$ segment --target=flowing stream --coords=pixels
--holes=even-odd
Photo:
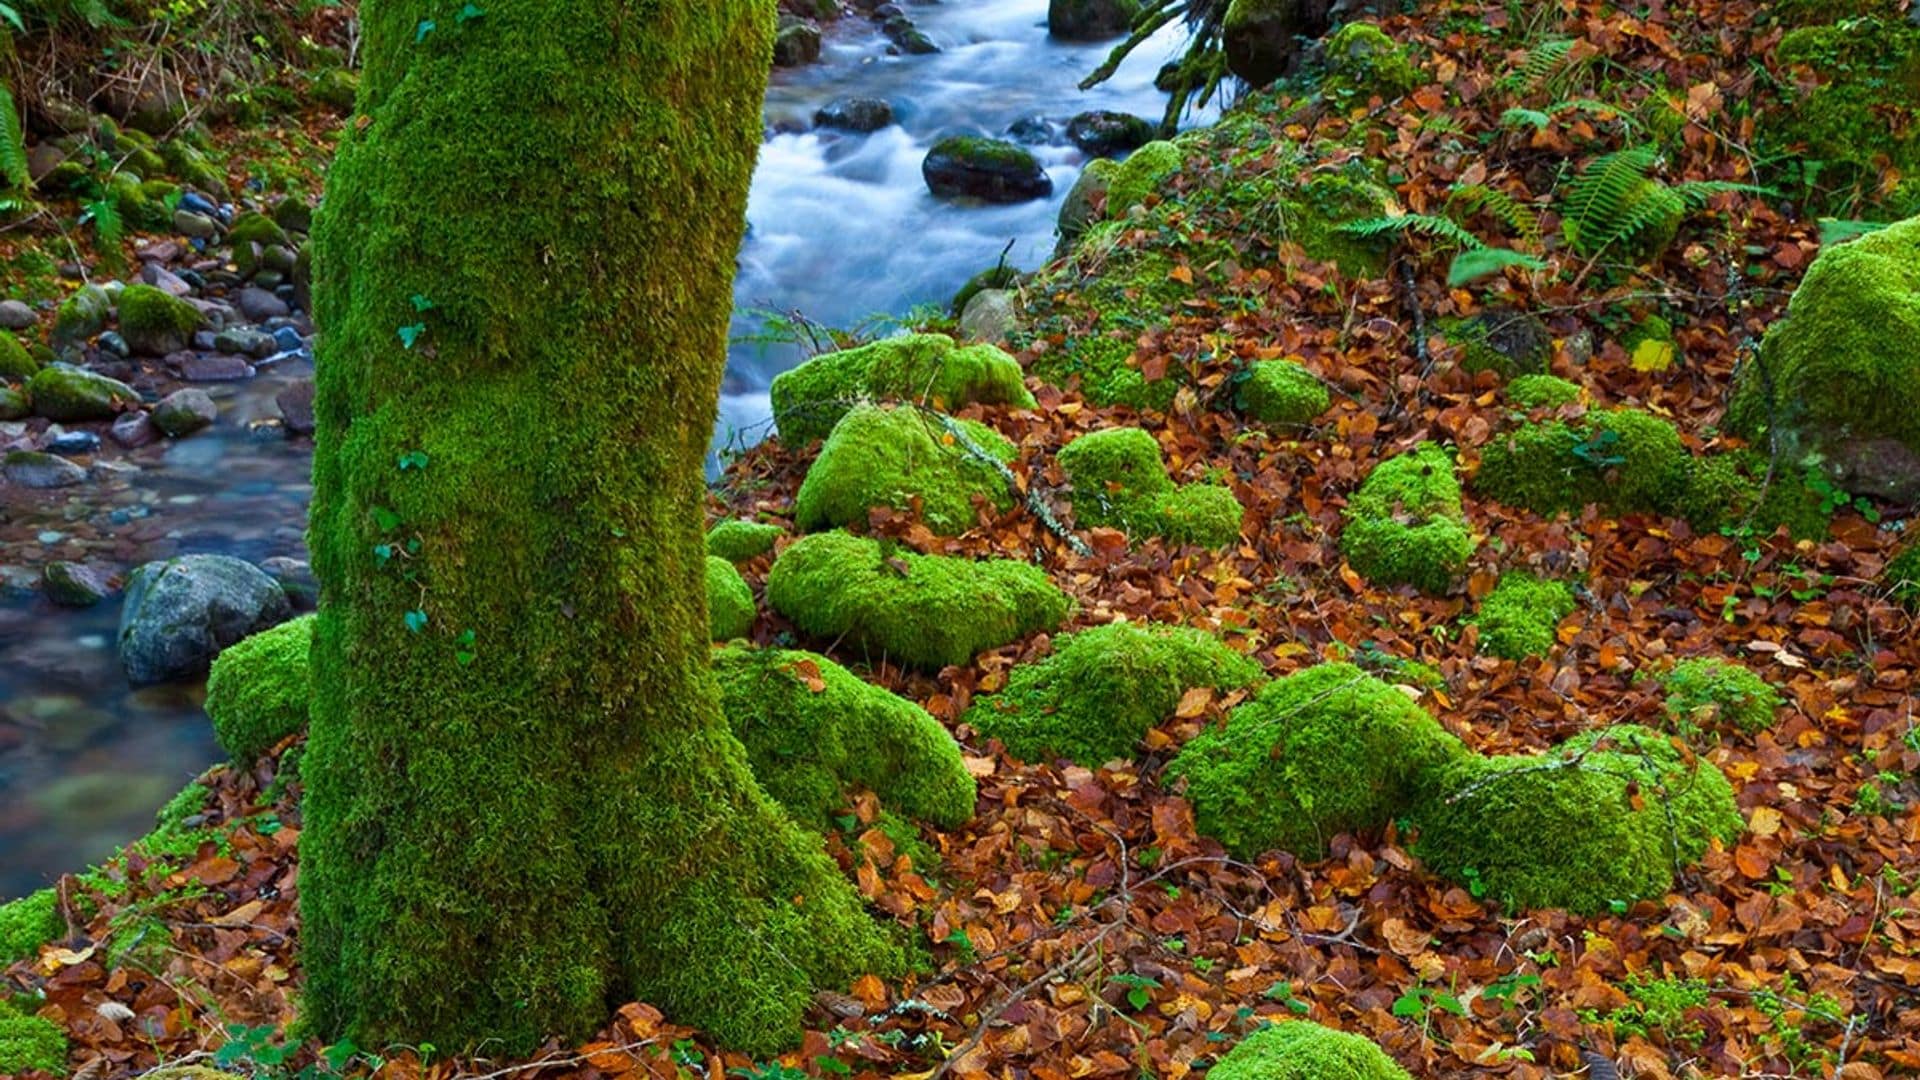
[[[944,5],[912,5],[908,12],[943,51],[927,56],[893,56],[875,26],[855,15],[830,28],[819,64],[775,72],[765,107],[769,132],[753,187],[736,288],[736,337],[753,336],[761,309],[796,313],[840,328],[947,299],[969,276],[992,265],[1011,241],[1010,263],[1032,270],[1051,252],[1057,209],[1087,160],[1064,137],[1067,120],[1085,109],[1116,109],[1158,120],[1165,98],[1151,86],[1155,72],[1182,44],[1177,27],[1145,45],[1113,81],[1086,93],[1078,80],[1104,58],[1111,43],[1067,45],[1049,39],[1045,25],[1047,0],[952,0]],[[253,425],[277,416],[274,394],[312,370],[292,359],[244,383],[206,385],[221,403],[221,420],[207,432],[96,463],[96,478],[77,489],[0,494],[0,901],[99,859],[148,830],[155,810],[188,779],[219,758],[196,686],[130,689],[113,652],[118,599],[79,613],[55,608],[37,593],[40,566],[63,558],[129,569],[149,560],[190,553],[225,553],[256,561],[275,556],[302,557],[311,445]],[[927,148],[947,133],[1003,134],[1015,121],[1044,118],[1053,135],[1032,148],[1053,180],[1053,197],[1005,207],[942,201],[929,194],[919,169]],[[734,344],[716,428],[715,446],[752,444],[767,432],[768,382],[803,358],[795,345]],[[869,135],[811,129],[814,110],[839,97],[884,97],[895,109],[896,123]]]

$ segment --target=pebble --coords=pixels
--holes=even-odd
[[[225,354],[191,354],[178,363],[182,378],[194,382],[215,381],[234,381],[248,379],[254,375],[254,369],[243,357]]]
[[[189,191],[183,194],[179,202],[180,207],[191,212],[207,215],[219,213],[219,208],[209,199],[197,192]]]
[[[10,300],[0,301],[0,328],[11,330],[22,330],[34,327],[37,323],[37,316],[31,307],[22,301]]]
[[[100,437],[91,432],[75,430],[57,432],[49,441],[47,447],[50,452],[63,455],[88,454],[97,451],[100,445]]]
[[[122,358],[129,356],[131,351],[129,345],[121,334],[116,331],[109,330],[99,334],[97,341],[99,346],[102,350]]]
[[[237,299],[237,305],[242,314],[250,321],[258,323],[274,318],[287,316],[291,311],[287,303],[271,292],[260,288],[250,287],[241,291]]]
[[[146,412],[130,412],[121,415],[114,421],[110,431],[110,436],[114,442],[127,449],[134,449],[151,444],[161,436]]]

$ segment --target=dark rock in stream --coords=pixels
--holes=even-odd
[[[288,315],[290,311],[289,305],[273,293],[261,288],[250,287],[241,291],[237,299],[237,306],[244,317],[251,322],[258,323]]]
[[[773,50],[773,62],[776,67],[794,67],[812,63],[820,58],[823,40],[819,27],[807,22],[783,16],[783,24],[777,32]]]
[[[77,464],[52,454],[34,451],[14,451],[8,453],[0,465],[0,475],[12,484],[35,489],[53,489],[73,486],[86,482],[88,472]]]
[[[892,105],[884,99],[872,98],[841,98],[833,101],[816,112],[814,121],[817,126],[870,134],[893,123],[894,113]]]
[[[939,197],[972,197],[999,203],[1012,203],[1047,197],[1052,192],[1052,182],[1031,152],[1015,144],[976,136],[952,136],[937,143],[923,161],[923,175],[931,191]]]
[[[64,561],[47,563],[42,572],[43,588],[49,600],[62,607],[81,608],[94,606],[109,596],[111,592],[108,575],[79,563]]]
[[[120,660],[130,681],[137,686],[196,678],[205,674],[219,651],[249,635],[289,619],[292,609],[282,586],[260,568],[234,557],[218,555],[190,555],[140,566],[129,576],[125,604],[118,632]]]
[[[1130,114],[1106,110],[1093,110],[1076,115],[1070,122],[1067,130],[1068,138],[1085,153],[1098,157],[1107,157],[1134,150],[1153,140],[1156,134],[1154,126],[1148,121]]]
[[[171,438],[180,438],[210,426],[218,416],[218,407],[206,391],[195,388],[185,388],[168,395],[154,406],[151,416],[154,426]]]
[[[160,433],[145,412],[130,412],[118,417],[111,427],[110,436],[116,444],[128,449],[136,449],[153,443],[160,437]]]
[[[182,353],[169,357],[167,361],[176,368],[183,379],[195,382],[222,381],[236,381],[251,378],[255,373],[251,364],[243,357],[225,354]]]

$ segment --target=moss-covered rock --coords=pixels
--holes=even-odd
[[[275,245],[290,246],[292,242],[285,230],[269,215],[254,210],[236,215],[228,231],[227,240],[236,246],[254,243],[264,245]]]
[[[135,284],[126,286],[119,297],[118,310],[120,330],[129,347],[138,355],[161,356],[186,349],[191,342],[193,334],[204,326],[204,315],[192,304],[151,285]]]
[[[1401,691],[1347,663],[1312,667],[1272,683],[1231,713],[1225,729],[1206,732],[1192,740],[1168,767],[1169,777],[1184,777],[1200,831],[1219,840],[1233,854],[1247,859],[1269,849],[1284,849],[1309,860],[1325,854],[1327,842],[1337,833],[1378,831],[1407,808],[1430,796],[1441,772],[1471,752]]]
[[[1907,543],[1887,564],[1882,575],[1882,582],[1892,599],[1910,608],[1920,609],[1920,540]]]
[[[1267,1027],[1249,1034],[1206,1073],[1208,1080],[1410,1080],[1410,1076],[1376,1044],[1366,1038],[1322,1026],[1309,1021],[1295,1020]]]
[[[1481,651],[1494,656],[1515,660],[1544,655],[1554,647],[1558,623],[1575,610],[1576,604],[1572,590],[1565,582],[1541,578],[1525,572],[1514,571],[1502,575],[1493,591],[1483,600],[1476,616]]]
[[[112,419],[118,413],[139,407],[140,401],[138,393],[125,384],[93,372],[63,365],[44,367],[27,382],[27,389],[38,414],[49,419],[65,422],[80,422]]]
[[[0,380],[25,380],[37,372],[41,365],[11,332],[0,332]]]
[[[1342,172],[1316,174],[1308,179],[1298,194],[1290,197],[1278,207],[1286,240],[1298,245],[1308,257],[1337,266],[1344,274],[1359,278],[1377,277],[1384,271],[1387,247],[1380,239],[1343,232],[1338,226],[1382,214],[1392,199],[1391,192],[1373,180]]]
[[[1912,403],[1920,385],[1920,218],[1912,218],[1851,242],[1823,250],[1806,273],[1788,305],[1786,316],[1768,331],[1756,362],[1742,368],[1727,415],[1731,427],[1757,441],[1766,436],[1780,447],[1788,463],[1819,466],[1852,491],[1903,501],[1920,500],[1920,412]]]
[[[1558,907],[1582,914],[1604,912],[1613,904],[1663,896],[1671,887],[1676,869],[1698,862],[1715,841],[1730,845],[1744,829],[1730,784],[1716,766],[1676,747],[1668,737],[1638,726],[1625,725],[1579,735],[1546,755],[1465,758],[1453,763],[1431,799],[1414,814],[1419,831],[1414,850],[1437,875],[1482,886],[1488,895],[1514,908]]]
[[[343,68],[333,68],[320,73],[313,78],[310,88],[310,93],[313,99],[332,108],[341,114],[352,113],[358,92],[358,76],[353,72]]]
[[[1579,401],[1585,392],[1579,384],[1556,376],[1536,373],[1518,376],[1510,381],[1505,388],[1506,397],[1515,404],[1525,409],[1556,408]]]
[[[715,641],[726,641],[746,636],[750,631],[757,612],[753,595],[750,587],[733,563],[721,557],[710,555],[706,557],[706,583],[711,637]]]
[[[1089,162],[1069,191],[1060,209],[1057,221],[1059,240],[1055,252],[1056,259],[1066,255],[1087,229],[1101,219],[1102,213],[1095,206],[1096,199],[1109,199],[1111,182],[1119,167],[1112,159],[1101,158]]]
[[[1150,196],[1161,194],[1166,184],[1182,169],[1183,155],[1180,147],[1171,141],[1157,140],[1140,147],[1119,164],[1108,184],[1106,211],[1108,218],[1122,217],[1134,207],[1143,204]]]
[[[1012,642],[1029,633],[1057,627],[1073,607],[1071,601],[1037,566],[1005,559],[973,560],[888,550],[877,541],[835,531],[805,537],[781,552],[767,578],[767,601],[805,634],[827,641],[841,641],[876,658],[928,669],[968,662],[977,652]]]
[[[875,793],[888,810],[945,827],[956,827],[972,817],[976,795],[975,782],[965,767],[958,744],[942,725],[918,705],[864,681],[826,657],[806,652],[729,646],[714,652],[714,666],[730,728],[745,747],[756,779],[799,823],[822,832],[832,827],[832,816],[850,806],[849,787],[857,785]]]
[[[776,541],[785,531],[778,525],[740,520],[729,520],[717,523],[706,534],[706,552],[736,564],[772,551]]]
[[[210,195],[223,196],[227,193],[227,181],[224,171],[197,148],[179,137],[165,141],[160,150],[173,175],[184,183]]]
[[[56,311],[54,324],[48,341],[55,351],[63,354],[105,329],[112,310],[112,300],[100,286],[89,284],[77,290],[60,303]]]
[[[65,924],[58,907],[58,894],[54,888],[45,888],[0,906],[0,970],[19,960],[34,956],[41,946],[60,937],[65,932]]]
[[[1011,289],[1017,286],[1023,275],[1019,269],[1001,262],[974,275],[956,292],[949,304],[950,314],[956,318],[963,314],[969,301],[982,291]]]
[[[1249,367],[1246,379],[1238,387],[1238,405],[1246,415],[1263,423],[1278,426],[1303,426],[1330,408],[1331,398],[1327,387],[1315,374],[1300,363],[1286,360],[1258,361]]]
[[[1046,197],[1052,193],[1052,182],[1031,151],[1015,143],[977,136],[961,135],[943,139],[931,148],[922,165],[923,178],[936,197],[969,197],[995,203],[1011,203]]]
[[[1178,486],[1168,477],[1157,442],[1152,435],[1140,428],[1110,428],[1080,436],[1059,451],[1058,460],[1073,488],[1071,499],[1076,523],[1083,527],[1115,527],[1137,536],[1160,536],[1172,542],[1220,548],[1238,541],[1244,509],[1230,490],[1221,485],[1200,483]]]
[[[1429,443],[1378,464],[1350,500],[1345,512],[1346,523],[1341,539],[1342,552],[1356,572],[1380,585],[1410,585],[1429,593],[1444,593],[1461,574],[1477,545],[1462,509],[1461,492],[1451,459],[1437,446]]]
[[[1173,713],[1185,692],[1199,686],[1225,692],[1247,686],[1260,677],[1260,666],[1204,631],[1182,627],[1115,623],[1061,637],[1048,658],[1013,668],[1002,691],[976,700],[964,720],[985,735],[1000,739],[1015,756],[1028,762],[1063,757],[1091,766],[1130,755],[1142,736]]]
[[[1765,536],[1784,526],[1795,540],[1818,540],[1826,538],[1833,513],[1812,481],[1820,475],[1815,470],[1770,470],[1768,458],[1758,452],[1744,449],[1711,454],[1695,460],[1674,510],[1697,530],[1748,529]]]
[[[1140,0],[1050,0],[1048,10],[1048,27],[1051,35],[1062,40],[1075,41],[1098,40],[1125,34],[1140,12]]]
[[[1779,691],[1751,670],[1739,664],[1718,658],[1694,658],[1681,661],[1659,678],[1668,715],[1682,735],[1691,735],[1704,728],[1728,725],[1750,733],[1769,729],[1784,701]]]
[[[1782,73],[1779,105],[1759,114],[1757,135],[1779,175],[1777,183],[1816,210],[1858,217],[1862,205],[1908,215],[1920,207],[1909,186],[1889,184],[1890,176],[1913,177],[1920,169],[1920,34],[1919,30],[1883,7],[1875,18],[1841,18],[1791,31],[1782,37],[1772,59]]]
[[[1403,96],[1423,83],[1422,75],[1408,58],[1404,50],[1377,26],[1356,20],[1343,26],[1326,40],[1324,49],[1328,73],[1321,90],[1336,106],[1347,107],[1367,104],[1373,97],[1388,101]]]
[[[1692,461],[1671,421],[1637,409],[1619,408],[1592,413],[1576,423],[1557,420],[1528,424],[1497,438],[1484,449],[1475,485],[1479,491],[1503,503],[1549,515],[1598,503],[1617,513],[1676,511],[1685,497]]]
[[[862,404],[853,408],[835,426],[806,475],[796,497],[795,520],[801,529],[812,530],[866,523],[870,510],[882,506],[905,510],[917,505],[922,519],[937,535],[956,535],[971,527],[977,518],[976,498],[1003,511],[1011,507],[1013,500],[999,471],[968,448],[968,444],[1004,463],[1018,456],[1014,446],[992,429],[971,420],[956,421],[912,407],[886,407]],[[949,421],[964,435],[964,440],[947,429]]]
[[[19,420],[31,415],[32,409],[30,397],[24,391],[0,382],[0,421]]]
[[[287,737],[306,728],[312,691],[309,663],[314,621],[308,614],[250,636],[221,651],[213,662],[208,679],[205,707],[220,745],[237,763],[248,764]]]
[[[67,1041],[64,1030],[56,1024],[36,1016],[24,1015],[0,998],[0,1075],[17,1076],[36,1071],[63,1077],[67,1072]]]
[[[1325,29],[1324,8],[1317,9],[1323,14],[1315,18],[1312,5],[1296,0],[1230,0],[1222,22],[1223,46],[1229,71],[1256,88],[1268,85],[1291,71],[1303,36],[1311,37]]]
[[[960,347],[944,334],[909,334],[815,357],[775,378],[770,389],[772,412],[781,441],[797,446],[826,436],[853,406],[863,401],[909,401],[951,411],[972,403],[1033,407],[1034,399],[1023,383],[1023,373],[1017,361],[998,347],[984,344]]]
[[[1553,341],[1550,330],[1537,318],[1527,313],[1508,308],[1486,310],[1466,318],[1444,320],[1440,327],[1446,342],[1461,349],[1460,367],[1469,372],[1493,371],[1505,378],[1546,373],[1553,354]]]

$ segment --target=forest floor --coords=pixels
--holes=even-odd
[[[953,731],[981,788],[976,817],[961,828],[924,832],[938,865],[900,858],[865,802],[827,843],[879,915],[925,932],[932,969],[917,979],[821,994],[804,1046],[775,1061],[727,1054],[644,1003],[627,1004],[590,1045],[552,1046],[532,1061],[452,1060],[427,1048],[328,1048],[286,1039],[297,997],[299,784],[276,779],[300,753],[296,738],[250,771],[216,766],[187,824],[222,837],[170,855],[135,854],[60,883],[64,901],[89,894],[98,912],[66,942],[9,971],[69,1033],[75,1074],[98,1079],[183,1060],[273,1075],[799,1077],[1183,1077],[1209,1063],[1265,1018],[1302,1016],[1374,1039],[1415,1076],[1553,1075],[1890,1077],[1920,1073],[1920,735],[1914,716],[1920,626],[1876,584],[1898,541],[1900,509],[1840,498],[1825,540],[1692,529],[1680,519],[1586,511],[1550,518],[1469,496],[1466,514],[1482,543],[1460,590],[1439,597],[1370,585],[1344,563],[1337,543],[1346,501],[1375,463],[1427,440],[1455,445],[1465,475],[1512,415],[1492,374],[1469,375],[1437,329],[1441,320],[1511,303],[1543,318],[1554,337],[1553,371],[1583,385],[1587,398],[1561,412],[1627,403],[1672,419],[1695,452],[1730,444],[1720,430],[1732,375],[1822,247],[1820,224],[1772,197],[1719,195],[1648,266],[1581,265],[1549,238],[1538,251],[1558,269],[1449,286],[1446,261],[1416,239],[1377,277],[1348,277],[1271,240],[1263,224],[1217,209],[1176,210],[1198,178],[1184,173],[1159,194],[1178,237],[1136,227],[1123,243],[1169,252],[1188,295],[1138,342],[1145,366],[1186,371],[1191,385],[1164,415],[1089,404],[1076,391],[1033,383],[1038,409],[968,408],[1019,446],[1015,475],[1068,516],[1056,451],[1082,432],[1129,423],[1157,433],[1176,477],[1226,482],[1247,509],[1242,542],[1218,552],[1090,530],[1084,555],[1024,509],[991,514],[958,538],[939,538],[908,515],[876,512],[868,527],[922,551],[1037,559],[1080,604],[1070,630],[1126,617],[1214,630],[1277,676],[1329,660],[1420,661],[1443,676],[1419,700],[1451,731],[1484,753],[1532,752],[1612,722],[1668,723],[1650,672],[1670,658],[1719,655],[1746,663],[1783,691],[1788,704],[1770,730],[1727,730],[1700,751],[1732,779],[1748,831],[1676,880],[1672,894],[1597,916],[1507,909],[1424,871],[1399,834],[1335,838],[1331,858],[1234,860],[1196,832],[1191,807],[1160,771],[1175,749],[1239,702],[1237,695],[1191,694],[1134,761],[1092,768],[1019,762],[960,720],[970,703],[1051,647],[1044,634],[931,675],[837,655],[870,680],[919,702]],[[1343,111],[1263,94],[1246,138],[1280,144],[1330,138],[1383,165],[1407,210],[1438,210],[1456,181],[1499,187],[1557,226],[1551,192],[1565,164],[1622,148],[1649,107],[1671,111],[1667,178],[1752,182],[1750,100],[1769,91],[1756,73],[1781,33],[1754,2],[1705,0],[1624,11],[1595,0],[1570,0],[1527,17],[1442,3],[1380,23],[1417,58],[1425,82],[1404,101]],[[1547,656],[1518,662],[1483,656],[1467,617],[1506,567],[1578,575],[1581,601]],[[1270,431],[1212,403],[1245,360],[1296,357],[1336,390],[1332,409],[1302,431]],[[714,516],[788,521],[811,450],[768,443],[733,462],[714,496]],[[1587,73],[1547,97],[1606,99],[1515,130],[1510,77],[1553,35],[1575,39]],[[1620,346],[1622,327],[1655,312],[1674,324],[1675,357],[1662,367]],[[1084,328],[1071,295],[1053,296],[1062,317],[1026,349],[1030,361]],[[768,645],[799,637],[763,605],[752,638]],[[759,594],[770,556],[742,565]],[[1187,251],[1233,251],[1196,268]]]

